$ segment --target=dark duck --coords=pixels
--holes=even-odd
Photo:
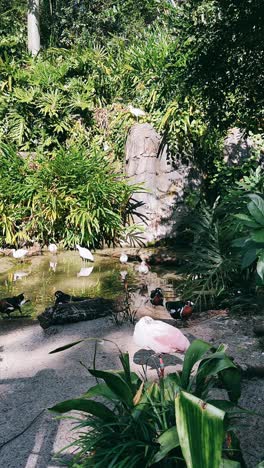
[[[55,294],[55,305],[67,303],[72,302],[77,302],[84,301],[91,298],[86,297],[72,296],[61,291],[56,291]]]
[[[181,301],[167,301],[165,305],[167,310],[170,314],[172,318],[176,319],[180,319],[184,321],[188,320],[191,316],[193,312],[194,307],[194,303],[190,301],[185,301],[187,302]]]
[[[156,289],[151,291],[150,297],[150,301],[152,305],[157,306],[163,306],[164,297],[161,288],[156,288]]]
[[[23,293],[17,296],[6,298],[1,299],[0,302],[0,313],[3,314],[7,314],[9,317],[11,313],[12,312],[16,310],[20,310],[19,311],[22,316],[22,313],[21,306],[28,302],[29,302],[29,300],[25,300],[24,295]]]

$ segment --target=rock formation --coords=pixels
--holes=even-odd
[[[138,211],[147,217],[142,219],[139,216],[135,217],[135,222],[145,228],[143,236],[145,242],[149,243],[158,241],[162,239],[175,237],[177,233],[177,229],[183,215],[186,211],[186,206],[184,200],[187,191],[194,190],[200,185],[200,178],[196,170],[187,162],[177,161],[177,163],[169,156],[166,145],[160,152],[161,137],[149,123],[136,124],[131,128],[127,139],[126,148],[126,175],[131,183],[142,184],[144,189],[141,193],[137,193],[132,197],[138,202],[142,201],[144,204]]]

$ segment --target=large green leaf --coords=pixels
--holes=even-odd
[[[241,266],[242,269],[244,269],[251,265],[256,259],[257,257],[256,248],[252,248],[248,250],[247,250],[244,255],[242,259]]]
[[[187,388],[189,384],[189,380],[192,369],[195,363],[199,361],[202,357],[211,347],[211,345],[202,340],[196,340],[191,343],[191,344],[185,354],[184,362],[181,377],[181,385],[183,389],[187,389]]]
[[[229,397],[232,402],[237,402],[239,399],[241,395],[241,373],[239,369],[237,368],[232,367],[228,367],[219,373],[220,380],[223,382],[224,386],[228,393]]]
[[[257,264],[257,272],[260,277],[262,280],[263,282],[264,278],[264,250],[259,256]]]
[[[172,450],[179,446],[180,444],[176,426],[173,426],[163,433],[157,440],[157,441],[160,445],[160,449],[159,450],[155,455],[153,460],[152,461],[153,463],[157,463],[163,459],[164,459],[167,454]]]
[[[105,421],[112,421],[116,420],[116,416],[111,410],[101,403],[92,400],[80,399],[75,399],[67,400],[56,405],[50,408],[48,410],[60,413],[64,413],[72,410],[85,412],[97,417]]]
[[[133,406],[133,394],[128,384],[118,375],[112,372],[89,369],[89,371],[94,377],[103,379],[108,386],[112,392],[114,392],[121,401],[127,405],[131,407]]]
[[[209,404],[205,403],[193,395],[181,391],[175,399],[176,413],[176,422],[178,434],[183,455],[185,459],[188,468],[219,468],[221,461],[222,446],[224,435],[224,419],[225,413],[221,410]]]
[[[264,201],[259,195],[255,194],[253,194],[249,195],[249,197],[252,201],[247,205],[249,212],[256,222],[263,226],[264,226]]]
[[[196,388],[195,395],[202,396],[206,392],[209,382],[208,378],[217,374],[226,369],[232,368],[235,372],[237,369],[233,363],[226,355],[225,353],[221,352],[217,352],[207,358],[203,359],[200,364],[198,370],[196,377]]]
[[[264,229],[259,229],[259,230],[252,232],[251,235],[252,240],[257,243],[264,243]]]
[[[98,384],[90,388],[87,392],[82,395],[82,398],[90,398],[94,397],[99,396],[106,398],[110,400],[116,400],[118,399],[115,393],[111,391],[109,387],[105,384],[107,383],[100,383],[102,384]]]
[[[236,214],[235,217],[240,220],[243,221],[243,224],[248,227],[253,228],[259,228],[260,226],[260,224],[255,221],[254,220],[254,219],[249,216],[245,214]]]

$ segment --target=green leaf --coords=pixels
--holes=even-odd
[[[98,384],[90,388],[87,392],[82,395],[82,398],[91,398],[97,396],[101,396],[110,400],[116,400],[117,398],[116,394],[110,390],[108,386],[104,383],[100,383],[102,384]]]
[[[245,245],[250,239],[247,237],[242,237],[244,238],[239,238],[232,241],[232,246],[235,247],[241,248],[245,247]]]
[[[249,197],[252,201],[247,205],[249,212],[256,222],[263,226],[264,226],[264,201],[260,196],[255,194],[253,194],[249,195]]]
[[[256,248],[252,248],[248,250],[247,250],[243,256],[241,264],[241,268],[244,269],[251,265],[256,259],[257,257]]]
[[[251,235],[252,240],[253,240],[258,243],[264,243],[264,229],[259,229],[259,230],[252,232]]]
[[[232,402],[237,402],[239,399],[241,395],[241,373],[239,369],[237,368],[232,367],[224,369],[222,372],[219,373],[220,380],[224,383],[224,388],[227,390],[229,397]]]
[[[176,426],[173,426],[163,433],[157,440],[157,441],[160,445],[160,449],[159,450],[155,455],[152,461],[153,463],[157,463],[164,459],[167,454],[172,450],[179,446],[180,444]]]
[[[198,371],[196,375],[196,392],[195,390],[196,395],[200,396],[206,391],[209,382],[208,378],[211,376],[214,376],[226,369],[232,368],[233,370],[237,370],[236,366],[233,363],[224,353],[220,352],[219,353],[215,353],[211,356],[202,360],[199,366]]]
[[[63,413],[74,410],[76,411],[80,411],[91,414],[94,416],[99,418],[105,421],[112,421],[116,420],[116,416],[111,410],[101,403],[92,400],[81,399],[75,399],[67,400],[56,405],[48,409],[55,412]]]
[[[196,362],[200,360],[205,353],[211,348],[211,345],[202,340],[194,340],[189,347],[185,355],[183,367],[181,377],[181,385],[183,389],[187,389],[189,382],[190,375],[193,367]]]
[[[188,468],[219,468],[221,461],[222,446],[224,435],[224,419],[225,413],[221,410],[209,404],[205,403],[193,395],[181,391],[175,399],[176,413],[176,424],[182,452]]]
[[[264,278],[264,250],[259,256],[257,264],[257,272],[260,277],[262,280],[263,282]]]
[[[239,462],[231,460],[226,459],[222,459],[220,466],[220,468],[241,468],[241,464]]]
[[[56,350],[54,350],[48,353],[51,354],[52,354],[60,352],[70,348],[84,341],[85,340],[79,340],[75,342],[73,342],[71,343],[55,349]]]
[[[254,220],[254,219],[249,216],[245,214],[236,214],[235,216],[236,218],[241,220],[245,226],[253,228],[259,228],[260,226],[260,224],[255,221]]]
[[[103,371],[91,369],[89,371],[94,377],[103,379],[113,393],[115,393],[120,400],[127,405],[131,407],[133,406],[133,394],[130,388],[126,382],[118,375],[107,371]]]

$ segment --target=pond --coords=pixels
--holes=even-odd
[[[10,258],[10,268],[0,275],[0,298],[11,297],[23,293],[30,302],[23,307],[23,315],[34,318],[48,306],[54,303],[54,292],[60,290],[70,295],[108,298],[113,299],[121,295],[124,291],[124,283],[121,276],[121,272],[127,272],[127,280],[131,291],[143,290],[146,298],[151,290],[161,286],[167,299],[171,299],[175,297],[174,285],[177,278],[174,267],[152,267],[148,275],[141,275],[135,270],[140,262],[130,262],[125,265],[121,265],[118,256],[107,255],[100,252],[96,254],[94,263],[83,263],[77,251],[59,251],[56,256],[46,252],[39,256],[26,258],[22,263]],[[6,258],[1,258],[0,263],[4,264]],[[13,312],[12,317],[20,314]]]

